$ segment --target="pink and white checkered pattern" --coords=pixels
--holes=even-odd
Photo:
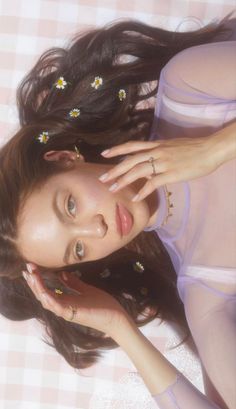
[[[172,30],[181,30],[194,29],[215,19],[219,20],[235,8],[235,0],[135,0],[131,1],[121,0],[0,0],[0,146],[4,144],[18,127],[18,121],[15,100],[15,90],[18,83],[43,51],[50,47],[63,45],[75,32],[98,26],[119,18],[135,18],[153,25]],[[0,316],[0,409],[119,409],[153,409],[157,408],[131,361],[120,348],[105,352],[99,363],[86,370],[76,371],[69,366],[59,354],[41,341],[45,335],[43,329],[36,320],[21,322],[12,322]],[[204,391],[199,361],[186,345],[180,347],[172,351],[168,348],[179,343],[179,338],[171,326],[156,319],[140,330],[199,390]]]

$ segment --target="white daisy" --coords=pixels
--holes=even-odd
[[[64,77],[59,77],[59,78],[56,82],[56,88],[59,89],[65,89],[65,88],[67,84],[67,83],[64,79]]]
[[[133,267],[135,271],[142,273],[144,270],[144,266],[138,261],[134,263]]]
[[[93,83],[91,83],[91,86],[96,89],[98,89],[103,83],[103,79],[101,77],[97,76],[96,76]]]
[[[40,143],[42,143],[46,144],[49,138],[49,135],[47,131],[43,131],[37,138],[38,141],[39,139]]]
[[[121,101],[126,98],[126,91],[124,89],[120,89],[118,93],[118,94],[120,101]]]
[[[75,108],[73,109],[69,112],[70,117],[75,118],[77,118],[80,114],[80,109]]]

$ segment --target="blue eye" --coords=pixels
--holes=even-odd
[[[84,248],[81,242],[79,240],[76,244],[75,249],[76,256],[80,259],[78,260],[82,260],[82,259],[84,255]],[[71,213],[71,209],[72,211],[74,206],[73,206],[74,200],[71,200],[72,196],[69,196],[69,198],[67,204],[67,208],[69,211],[69,213]],[[69,205],[72,203],[72,206]]]
[[[72,212],[74,207],[74,210],[76,208],[74,204],[73,206],[73,203],[75,203],[72,199],[71,201],[72,196],[70,196],[68,200],[67,207],[70,214],[71,214],[71,210]],[[71,205],[72,202],[72,206]]]

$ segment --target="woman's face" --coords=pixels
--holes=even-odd
[[[35,190],[27,199],[22,208],[18,218],[18,233],[17,246],[22,256],[28,261],[44,267],[55,268],[60,268],[66,265],[95,260],[102,258],[125,246],[147,226],[152,224],[156,217],[156,210],[153,200],[155,193],[140,202],[131,202],[132,198],[147,180],[142,179],[113,194],[108,189],[114,181],[104,184],[97,178],[115,165],[97,164],[85,162],[83,159],[74,161],[74,167],[70,170],[53,176],[48,179],[40,190]],[[126,234],[122,234],[117,226],[117,206],[120,211],[125,208],[130,212],[133,223],[130,231]],[[66,152],[70,161],[75,152],[65,151],[60,151],[65,159]],[[62,160],[57,156],[51,155],[49,160]]]

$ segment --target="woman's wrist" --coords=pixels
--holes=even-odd
[[[109,336],[112,338],[120,345],[125,337],[126,337],[127,333],[128,332],[132,330],[138,330],[138,328],[135,323],[132,319],[128,314],[123,314],[125,315],[120,316],[119,320],[115,320],[115,322],[112,328],[110,326],[109,331]]]
[[[142,378],[150,392],[153,396],[163,392],[176,381],[179,372],[164,356],[142,333],[133,321],[126,319],[122,323],[120,322],[112,336],[113,338],[129,357],[133,363],[137,370],[137,371]]]
[[[206,138],[207,145],[208,149],[208,155],[210,151],[210,154],[214,159],[216,169],[217,168],[232,159],[236,158],[236,122],[234,122],[229,125],[213,134],[208,138]]]

